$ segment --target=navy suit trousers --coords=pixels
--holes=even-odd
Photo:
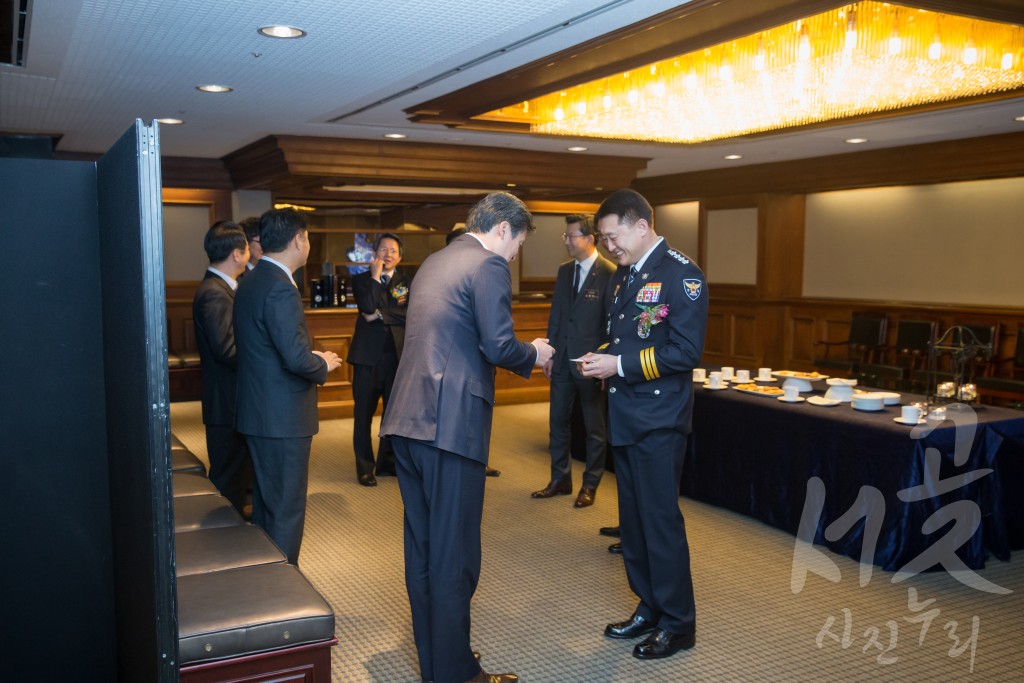
[[[312,437],[276,438],[246,435],[246,439],[252,459],[255,475],[253,491],[253,523],[261,527],[285,554],[290,564],[297,565],[303,536],[308,480],[308,466]]]
[[[442,683],[463,683],[480,673],[470,645],[470,603],[479,579],[481,562],[480,530],[484,497],[485,471],[484,464],[412,439],[393,436],[397,473],[405,511],[405,572],[422,679]]]
[[[247,446],[244,436],[236,432],[232,425],[205,425],[207,449],[210,464],[209,479],[241,514],[244,504],[248,485],[252,477],[252,467]]]
[[[664,429],[648,433],[637,443],[613,448],[618,491],[621,538],[628,582],[634,593],[641,599],[636,612],[668,632],[688,634],[695,632],[695,610],[688,545],[683,517],[679,507],[679,486],[687,436],[674,430]]]

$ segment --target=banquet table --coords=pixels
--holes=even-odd
[[[969,569],[981,569],[989,555],[1008,561],[1011,550],[1024,548],[1024,412],[988,406],[956,414],[956,422],[927,420],[920,428],[896,423],[901,407],[892,405],[876,412],[854,410],[849,403],[827,408],[806,402],[785,403],[771,397],[741,393],[733,389],[714,391],[695,385],[693,428],[683,469],[681,492],[688,497],[745,514],[796,535],[805,517],[803,539],[858,560],[867,546],[869,561],[889,571],[899,571],[947,535],[959,540],[955,554]],[[972,523],[954,529],[948,518],[952,513]],[[947,518],[946,523],[929,530],[927,521],[934,515]],[[877,539],[873,544],[868,522],[880,523]],[[938,468],[928,469],[928,452],[933,449]],[[916,496],[898,494],[915,486]],[[921,399],[904,393],[903,403]],[[821,395],[824,385],[817,390],[801,396]],[[980,525],[970,532],[980,512]],[[815,526],[813,514],[821,510]]]

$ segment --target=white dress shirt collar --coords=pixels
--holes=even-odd
[[[233,291],[236,290],[238,285],[237,280],[224,273],[220,271],[216,268],[212,266],[208,267],[208,272],[213,273],[218,276],[226,282]]]
[[[286,266],[270,257],[264,254],[261,258],[261,260],[266,260],[270,263],[276,266],[286,273],[293,284],[297,287],[292,274]]]

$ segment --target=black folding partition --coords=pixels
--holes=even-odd
[[[156,128],[137,122],[98,163],[0,158],[0,300],[0,463],[4,467],[0,495],[3,595],[2,674],[5,680],[60,681],[173,681],[178,678],[164,294],[160,202],[159,146]]]

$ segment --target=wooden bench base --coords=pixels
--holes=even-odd
[[[334,639],[326,641],[217,661],[199,663],[182,666],[180,672],[180,683],[268,683],[272,681],[303,683],[331,683],[331,649],[338,641]]]

